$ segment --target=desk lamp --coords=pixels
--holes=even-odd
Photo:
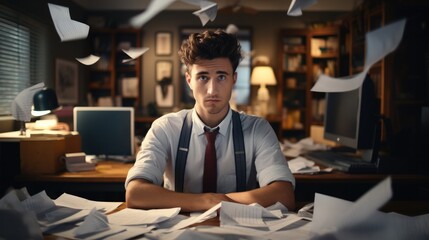
[[[45,88],[35,93],[33,97],[33,107],[31,111],[31,115],[39,117],[40,116],[46,115],[52,112],[52,111],[60,109],[61,107],[59,106],[56,94],[54,90],[49,88]],[[23,127],[22,125],[21,128],[21,135],[25,135],[25,122]]]
[[[270,66],[256,66],[253,70],[251,76],[251,84],[254,85],[260,85],[260,88],[258,90],[257,97],[260,115],[264,117],[266,116],[267,112],[268,104],[270,96],[269,95],[269,91],[266,87],[266,85],[276,85],[276,79],[273,70]]]

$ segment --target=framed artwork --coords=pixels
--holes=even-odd
[[[121,91],[122,89],[122,97],[136,98],[139,94],[138,92],[139,88],[138,83],[138,78],[136,77],[124,77],[126,78],[122,78],[121,83],[122,81]]]
[[[172,53],[172,33],[170,32],[157,32],[155,35],[155,54],[159,56],[164,56],[171,55]]]
[[[58,100],[60,104],[78,104],[78,66],[76,62],[60,59],[56,59],[55,68],[55,83]]]
[[[174,88],[172,83],[173,65],[172,61],[161,60],[156,62],[156,68],[155,66],[156,71],[155,76],[157,84],[156,85],[156,91],[155,93],[157,106],[162,107],[172,107],[174,104]]]

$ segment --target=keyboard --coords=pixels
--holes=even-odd
[[[318,164],[338,170],[345,172],[354,173],[371,173],[377,171],[377,167],[375,163],[367,162],[359,158],[346,153],[335,152],[331,151],[320,150],[316,151],[311,151],[306,153],[305,157],[313,161]]]

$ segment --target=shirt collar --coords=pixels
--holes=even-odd
[[[193,126],[193,132],[194,130],[197,134],[199,136],[203,134],[204,134],[204,127],[211,129],[211,128],[205,125],[199,117],[196,112],[194,108],[193,110],[192,116]],[[227,114],[220,124],[212,129],[216,128],[219,127],[219,134],[226,136],[230,122],[231,124],[232,113],[231,109],[229,109]]]

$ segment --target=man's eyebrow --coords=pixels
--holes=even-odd
[[[215,73],[220,74],[229,75],[228,72],[224,71],[218,71]]]
[[[206,71],[203,71],[196,73],[196,75],[201,75],[210,74]]]

